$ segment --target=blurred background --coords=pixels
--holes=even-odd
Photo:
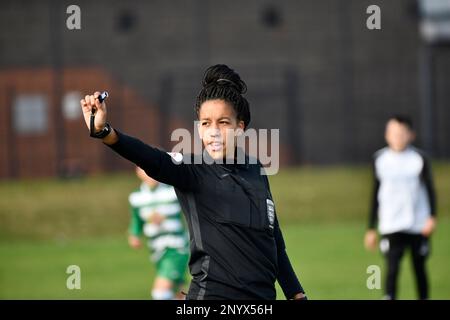
[[[450,192],[450,2],[446,0],[385,0],[179,1],[57,1],[2,0],[0,4],[0,298],[102,298],[148,299],[154,270],[144,249],[136,253],[127,247],[126,234],[129,218],[127,197],[140,182],[134,177],[133,166],[96,141],[89,138],[79,106],[79,99],[96,90],[109,92],[108,111],[113,126],[148,143],[171,148],[170,133],[177,128],[193,129],[194,104],[204,70],[211,64],[225,63],[239,72],[249,87],[247,95],[252,111],[252,128],[280,128],[281,172],[270,178],[289,252],[295,268],[310,297],[322,299],[380,299],[383,290],[369,290],[366,286],[366,268],[373,264],[384,266],[380,254],[365,252],[362,244],[368,213],[371,188],[370,162],[373,153],[384,145],[383,131],[386,119],[394,113],[408,114],[412,117],[418,136],[416,145],[432,155],[438,199],[438,230],[433,241],[433,254],[429,262],[432,298],[450,299],[450,249],[450,203],[447,196]],[[408,259],[403,260],[399,298],[415,298],[415,289]],[[82,290],[66,289],[66,267],[72,264],[80,265],[82,275]],[[369,30],[366,25],[369,5],[377,5],[381,10],[381,29]],[[67,8],[74,3],[81,9],[81,29],[69,30]]]

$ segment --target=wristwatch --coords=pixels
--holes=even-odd
[[[93,121],[91,121],[91,125],[90,136],[94,138],[102,139],[106,137],[112,130],[112,129],[109,123],[106,123],[104,128],[100,131],[99,132],[95,132]],[[92,115],[91,118],[92,119],[93,119]]]

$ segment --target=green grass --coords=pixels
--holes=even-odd
[[[123,236],[68,241],[64,242],[42,241],[35,243],[28,241],[4,242],[0,244],[0,299],[148,299],[155,269],[148,259],[148,255],[145,249],[136,251],[129,248],[124,234]],[[381,299],[382,290],[368,290],[366,284],[367,275],[366,270],[369,265],[379,265],[384,270],[383,261],[379,253],[368,253],[362,247],[363,226],[353,223],[331,225],[314,224],[304,225],[283,225],[283,231],[292,263],[310,297],[314,299]],[[448,269],[450,254],[448,247],[450,240],[450,220],[446,219],[440,223],[439,229],[433,240],[433,253],[429,262],[431,280],[432,298],[439,299],[450,299],[450,276]],[[406,299],[415,299],[415,292],[409,254],[402,262],[399,298]],[[67,290],[66,285],[66,270],[69,265],[78,265],[81,270],[81,290]],[[278,287],[278,298],[283,298],[282,291]]]
[[[74,180],[60,180],[0,181],[0,299],[95,299],[148,299],[154,271],[145,249],[134,251],[127,246],[126,231],[128,220],[127,195],[138,183],[132,174],[118,174]],[[366,268],[370,265],[379,265],[384,272],[383,260],[379,253],[367,253],[361,244],[365,228],[370,190],[370,173],[367,166],[351,167],[313,167],[284,169],[270,180],[290,258],[310,298],[317,299],[380,299],[383,290],[369,290],[366,286]],[[450,275],[448,271],[450,263],[450,201],[446,195],[450,193],[450,164],[438,163],[433,166],[439,200],[439,217],[437,234],[432,238],[432,255],[429,263],[432,299],[450,299]],[[416,298],[409,254],[402,262],[399,297],[405,299]],[[66,268],[73,264],[81,267],[81,290],[67,290],[66,285]],[[279,298],[283,297],[279,288]]]
[[[291,261],[310,297],[316,299],[380,299],[383,294],[383,290],[368,290],[365,282],[369,276],[366,272],[368,265],[380,265],[383,280],[384,278],[384,260],[379,252],[367,252],[363,247],[364,228],[359,224],[347,223],[345,224],[333,224],[287,225],[283,226],[283,231]],[[440,224],[432,242],[432,254],[428,264],[430,279],[431,294],[433,299],[450,299],[450,275],[447,270],[450,263],[450,251],[447,247],[450,243],[450,219],[445,218]],[[416,292],[413,277],[410,253],[406,253],[402,262],[399,283],[399,299],[416,299]],[[382,289],[385,281],[381,281]],[[277,296],[282,297],[282,293]]]
[[[36,244],[29,242],[20,242],[12,244],[3,243],[0,247],[0,255],[5,263],[0,266],[0,299],[70,299],[74,298],[95,299],[144,299],[150,297],[150,287],[154,270],[148,259],[145,250],[134,251],[128,248],[125,237],[120,237],[80,240],[65,242],[43,242]],[[66,272],[68,265],[76,265],[80,267],[81,273],[81,290],[69,290],[66,286],[66,281],[69,276]]]

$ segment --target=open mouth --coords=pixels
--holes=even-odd
[[[209,143],[208,142],[208,146],[211,151],[215,152],[222,151],[223,149],[223,143],[221,142],[214,141]]]

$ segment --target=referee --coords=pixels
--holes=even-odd
[[[227,164],[205,161],[199,164],[176,163],[169,154],[148,145],[111,127],[106,121],[106,105],[98,100],[99,91],[80,100],[86,124],[90,128],[91,112],[95,112],[93,136],[99,138],[114,151],[143,169],[148,175],[161,182],[174,186],[189,227],[191,256],[189,264],[192,280],[187,296],[187,300],[218,299],[259,299],[272,300],[276,298],[275,281],[278,281],[287,299],[306,299],[305,293],[291,265],[277,218],[267,176],[261,174],[261,163],[251,164],[247,155],[244,163],[240,164],[219,161]],[[250,122],[249,104],[243,96],[246,90],[246,85],[235,71],[224,65],[216,65],[207,69],[202,83],[203,87],[198,95],[195,108],[199,124],[198,130],[205,150],[204,155],[212,160],[223,160],[227,154],[227,130],[245,130]]]

